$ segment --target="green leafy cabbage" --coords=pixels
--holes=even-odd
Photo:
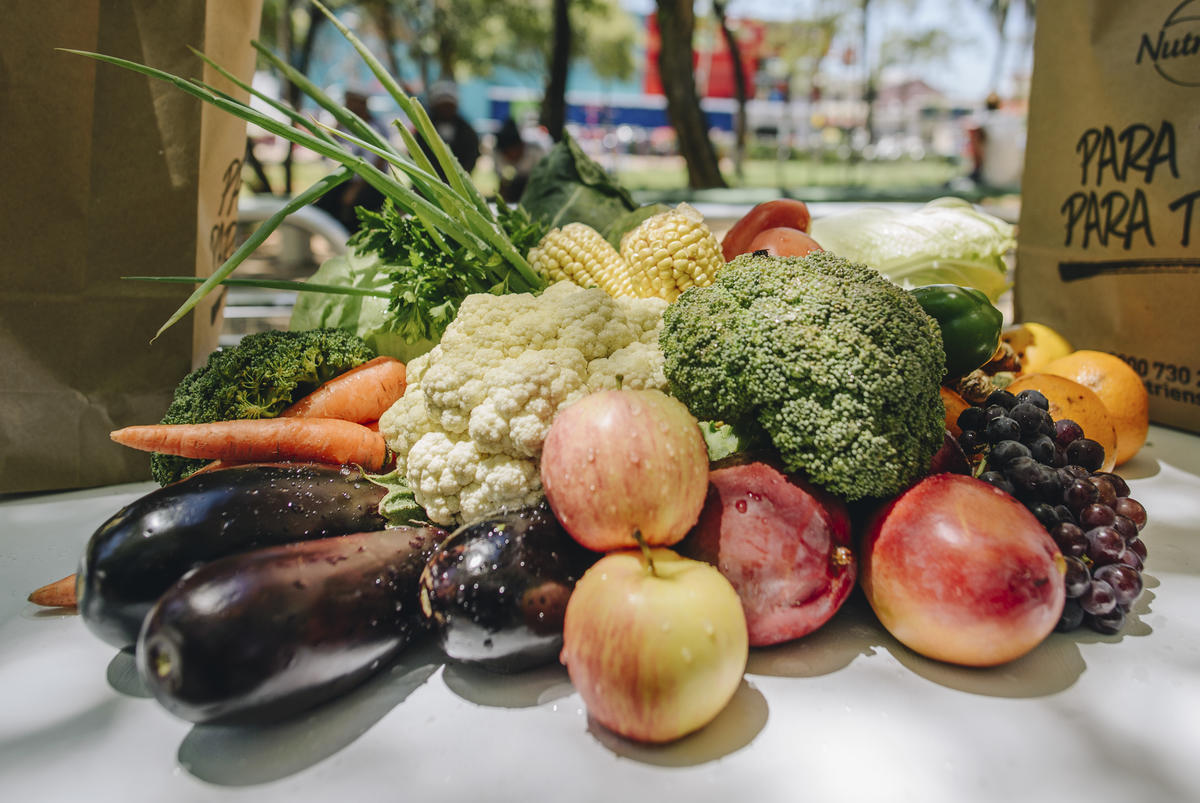
[[[520,200],[520,205],[533,219],[544,222],[548,228],[559,227],[574,222],[584,223],[603,233],[613,222],[639,207],[626,189],[619,184],[597,163],[588,156],[573,138],[564,133],[564,138],[535,166]]]
[[[855,262],[869,265],[905,288],[934,284],[950,284],[976,288],[984,292],[994,303],[1010,286],[1005,256],[1015,245],[1014,227],[1000,218],[981,211],[965,200],[954,198],[941,198],[911,212],[879,207],[867,207],[817,218],[813,221],[811,234],[824,249]]]
[[[391,274],[392,268],[383,261],[379,254],[351,251],[325,260],[310,278],[310,283],[380,291],[379,296],[310,292],[298,293],[289,324],[292,331],[327,328],[335,328],[350,331],[362,338],[379,354],[395,357],[406,362],[432,348],[434,341],[423,339],[410,340],[400,329],[399,323],[390,311],[390,293],[394,283]]]

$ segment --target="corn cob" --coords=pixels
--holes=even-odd
[[[634,295],[629,268],[624,258],[593,228],[585,224],[576,222],[552,230],[527,254],[527,260],[534,269],[552,281],[568,280],[583,287],[598,287],[613,297]]]
[[[697,210],[685,203],[672,210],[652,216],[622,238],[620,251],[630,268],[634,293],[640,297],[659,297],[672,302],[690,286],[706,286],[712,283],[717,273],[725,264],[720,244]]]

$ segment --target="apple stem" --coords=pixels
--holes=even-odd
[[[650,546],[646,542],[640,530],[635,530],[633,536],[640,548],[644,556],[650,575],[657,576],[652,555]]]

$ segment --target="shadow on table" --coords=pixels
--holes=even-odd
[[[409,652],[388,669],[344,696],[291,719],[268,725],[196,725],[185,736],[177,752],[178,764],[197,779],[223,786],[250,786],[279,780],[301,771],[335,754],[355,741],[428,680],[442,664],[442,656],[437,649],[422,645]]]
[[[505,708],[526,708],[553,702],[574,694],[574,689],[565,668],[557,663],[509,674],[499,673],[461,663],[448,662],[443,673],[443,680],[450,691],[467,701],[481,706]]]
[[[666,745],[647,745],[625,739],[589,718],[588,731],[598,742],[618,756],[645,763],[662,766],[692,766],[722,758],[750,744],[767,722],[767,702],[759,691],[743,680],[730,702],[714,721],[696,733]],[[575,690],[564,667],[554,664],[514,674],[501,674],[463,664],[447,663],[442,676],[448,688],[463,699],[481,706],[509,708],[531,707],[551,703],[574,694]]]
[[[85,709],[36,728],[0,737],[0,777],[7,778],[8,770],[19,766],[25,762],[51,755],[70,755],[83,754],[108,732],[119,717],[120,701],[114,697],[94,704]],[[50,787],[42,789],[44,799],[53,799],[56,791]]]
[[[888,653],[914,674],[941,686],[981,696],[1012,698],[1036,698],[1055,694],[1071,687],[1087,668],[1078,645],[1101,642],[1110,643],[1149,635],[1153,630],[1141,618],[1150,612],[1157,580],[1149,574],[1143,575],[1145,587],[1119,634],[1103,635],[1084,627],[1069,633],[1054,633],[1025,656],[1000,666],[979,668],[953,665],[924,657],[906,647],[887,632],[875,617],[860,590],[856,590],[828,626],[792,643],[752,651],[746,674],[798,678],[825,675],[840,670],[859,658],[870,659],[882,652]]]
[[[150,698],[152,695],[138,675],[133,649],[129,648],[117,653],[107,666],[106,679],[110,687],[122,695],[138,698]]]
[[[721,759],[750,745],[765,726],[768,718],[768,704],[761,692],[743,679],[730,701],[715,719],[698,731],[673,742],[659,745],[634,742],[620,736],[589,717],[588,732],[602,745],[618,756],[650,765],[669,767],[681,767],[694,766]]]
[[[752,649],[747,667],[747,674],[780,677],[814,677],[831,674],[850,665],[856,658],[873,656],[890,638],[879,624],[860,590],[856,587],[842,607],[827,623],[817,630],[799,639],[779,645]]]

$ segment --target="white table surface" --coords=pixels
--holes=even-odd
[[[38,609],[25,601],[32,588],[72,572],[93,529],[152,485],[0,498],[0,799],[8,801],[279,801],[342,800],[367,801],[861,801],[1088,801],[1199,801],[1200,792],[1200,437],[1154,427],[1146,448],[1121,471],[1149,511],[1147,588],[1121,635],[1105,637],[1085,630],[1052,636],[1029,655],[1003,667],[975,670],[940,664],[911,653],[882,630],[858,594],[826,627],[800,642],[752,652],[744,681],[729,707],[709,727],[677,743],[653,749],[624,741],[592,725],[559,666],[506,678],[443,663],[436,649],[423,645],[356,693],[294,721],[268,728],[197,726],[175,719],[139,689],[131,658],[90,636],[76,615]]]

